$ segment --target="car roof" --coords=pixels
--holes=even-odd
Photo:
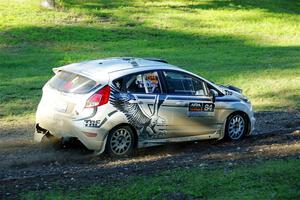
[[[176,66],[167,63],[167,61],[157,58],[147,58],[125,57],[115,57],[111,58],[107,58],[80,62],[71,64],[56,68],[52,68],[55,73],[61,70],[79,74],[86,77],[90,78],[96,81],[101,84],[107,84],[109,81],[127,74],[132,73],[149,70],[156,70],[160,69],[171,70],[175,70],[187,73],[198,77],[212,85],[220,91],[219,86],[193,73]]]
[[[67,71],[79,74],[97,80],[101,76],[111,73],[126,70],[139,68],[138,72],[140,68],[153,67],[162,68],[160,67],[167,68],[171,68],[178,69],[178,67],[169,64],[164,60],[156,58],[146,58],[124,57],[118,57],[116,58],[109,58],[86,61],[71,64],[56,68],[53,69],[54,72],[61,70]]]

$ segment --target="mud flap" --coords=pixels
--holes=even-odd
[[[95,150],[94,153],[95,156],[98,156],[105,152],[106,148],[107,138],[109,137],[106,136],[101,149],[99,150]]]

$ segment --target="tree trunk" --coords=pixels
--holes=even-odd
[[[42,0],[41,2],[41,6],[49,9],[53,9],[55,6],[55,0]]]

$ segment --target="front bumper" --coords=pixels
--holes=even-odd
[[[256,120],[254,116],[253,115],[250,119],[251,127],[250,125],[249,135],[252,135],[255,129],[255,124]]]

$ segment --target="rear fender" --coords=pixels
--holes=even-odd
[[[107,116],[106,119],[103,120],[107,121],[102,125],[101,129],[106,131],[103,131],[104,135],[102,136],[103,140],[104,143],[99,151],[96,151],[95,154],[98,155],[104,152],[105,150],[107,139],[108,135],[110,131],[111,130],[115,127],[121,124],[128,124],[128,121],[124,113],[121,112],[116,110],[111,116]]]

